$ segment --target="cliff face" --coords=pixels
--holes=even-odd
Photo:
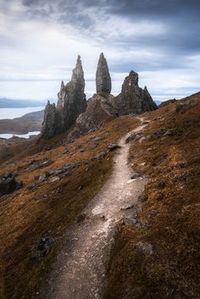
[[[124,81],[121,92],[114,100],[112,103],[115,108],[117,109],[118,113],[118,115],[136,114],[143,113],[143,112],[155,110],[157,107],[148,91],[146,87],[144,89],[140,88],[138,84],[139,79],[137,73],[133,71],[131,71]]]
[[[80,113],[83,113],[85,110],[87,105],[86,101],[86,97],[84,92],[85,86],[84,74],[83,70],[80,56],[78,56],[76,66],[73,71],[71,81],[64,85],[63,80],[61,83],[61,88],[58,94],[58,99],[57,106],[48,103],[45,109],[45,113],[43,125],[42,130],[42,136],[46,138],[52,137],[56,134],[63,132],[69,129],[75,122]]]

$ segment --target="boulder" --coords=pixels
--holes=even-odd
[[[112,143],[108,145],[108,149],[111,151],[113,151],[117,149],[121,148],[121,146],[117,144],[113,143]]]
[[[151,243],[141,241],[136,244],[136,248],[145,255],[152,255],[153,253],[153,247]]]
[[[4,174],[0,179],[0,196],[11,193],[20,188],[24,185],[23,184],[22,182],[17,182],[15,178],[15,175],[11,173],[6,173],[8,174]]]

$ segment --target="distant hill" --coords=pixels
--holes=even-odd
[[[21,117],[13,119],[6,119],[0,120],[0,134],[6,134],[4,133],[15,134],[25,134],[29,132],[36,131],[40,131],[43,119],[44,111],[42,110],[43,111],[39,111],[28,113]]]
[[[44,106],[46,104],[46,100],[41,101],[31,100],[26,100],[14,99],[0,98],[0,108],[18,108],[35,107]]]

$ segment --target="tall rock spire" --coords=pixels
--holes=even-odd
[[[77,60],[76,65],[77,66],[73,69],[72,74],[71,82],[76,85],[79,84],[82,89],[84,92],[85,85],[84,74],[82,66],[81,58],[79,54]]]
[[[42,130],[41,132],[43,137],[47,139],[53,137],[55,135],[56,129],[56,109],[55,104],[50,104],[49,100],[45,108],[44,114],[44,118],[42,126]]]
[[[96,89],[97,93],[103,93],[101,92],[110,93],[111,91],[111,79],[108,67],[107,62],[105,58],[103,53],[101,53],[99,59],[96,74]]]
[[[75,122],[78,116],[85,111],[87,106],[86,97],[84,92],[85,86],[84,74],[83,70],[80,56],[78,56],[77,62],[75,67],[72,72],[71,82],[70,80],[65,86],[62,80],[60,90],[58,93],[58,99],[57,106],[48,103],[45,109],[45,113],[44,120],[42,128],[42,136],[46,138],[50,138],[59,133],[68,130]]]
[[[83,113],[85,110],[87,105],[86,101],[86,97],[84,92],[85,86],[84,74],[80,55],[78,55],[78,56],[75,68],[73,69],[72,74],[71,81],[66,84],[58,94],[58,101],[57,108],[59,112],[59,117],[61,125],[60,130],[60,131],[64,131],[70,128],[75,122],[80,113]]]

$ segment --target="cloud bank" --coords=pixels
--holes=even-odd
[[[34,99],[55,98],[60,84],[60,80],[69,80],[72,69],[75,63],[77,54],[82,56],[86,82],[86,91],[89,96],[95,91],[94,79],[99,53],[103,51],[108,61],[113,82],[113,93],[119,93],[124,76],[132,69],[140,73],[140,86],[147,85],[150,91],[155,99],[167,99],[173,97],[180,97],[199,91],[200,74],[199,70],[200,60],[200,27],[199,16],[200,2],[192,0],[150,0],[101,0],[97,1],[87,0],[9,0],[0,0],[0,96],[15,98],[30,98]]]

